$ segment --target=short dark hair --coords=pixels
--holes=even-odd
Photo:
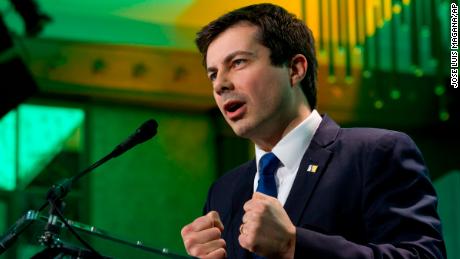
[[[237,9],[226,14],[213,21],[204,27],[198,32],[195,42],[203,58],[203,63],[206,67],[206,56],[208,48],[212,41],[221,33],[230,27],[241,22],[248,22],[258,27],[260,32],[259,39],[261,44],[270,49],[271,53],[270,59],[273,65],[278,66],[288,65],[293,57],[297,54],[302,54],[307,58],[308,66],[306,76],[301,82],[301,86],[309,104],[313,110],[316,106],[316,90],[317,68],[317,61],[315,53],[314,40],[311,30],[306,26],[304,22],[297,18],[282,7],[271,4],[256,4]]]

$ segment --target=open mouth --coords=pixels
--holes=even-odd
[[[237,119],[243,115],[245,111],[244,107],[245,105],[245,103],[241,101],[233,100],[228,102],[223,107],[225,112],[228,117],[228,118],[232,120]]]
[[[234,112],[240,108],[243,104],[244,103],[238,102],[234,102],[227,106],[226,110],[230,112]]]

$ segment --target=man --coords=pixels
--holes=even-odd
[[[437,199],[419,151],[408,136],[394,131],[361,128],[343,129],[326,116],[321,117],[316,110],[316,74],[317,64],[311,32],[302,22],[282,8],[271,4],[261,4],[246,7],[233,11],[210,23],[199,32],[196,42],[203,57],[208,76],[212,83],[215,100],[224,117],[237,135],[249,139],[255,144],[256,158],[227,173],[211,186],[204,209],[204,215],[183,228],[181,234],[187,251],[190,255],[202,258],[304,258],[444,258],[445,254],[439,218],[436,211]]]

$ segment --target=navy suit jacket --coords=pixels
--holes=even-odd
[[[303,157],[293,185],[284,207],[291,220],[296,227],[296,237],[295,258],[444,258],[446,254],[441,232],[440,221],[436,210],[437,199],[421,154],[412,140],[403,133],[381,129],[361,128],[341,128],[325,115],[320,125]],[[214,210],[219,213],[225,228],[222,235],[227,245],[228,258],[252,258],[249,252],[241,247],[238,242],[239,230],[244,212],[243,204],[251,198],[256,167],[254,159],[228,172],[211,186],[204,209],[204,213]],[[318,165],[316,173],[307,172],[308,165]]]

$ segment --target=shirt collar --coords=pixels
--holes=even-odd
[[[288,167],[286,169],[293,170],[297,168],[314,135],[321,122],[322,118],[319,114],[315,108],[309,116],[286,135],[275,145],[271,152],[275,154],[281,162],[282,166]],[[261,149],[255,144],[256,164],[258,169],[259,165],[259,161],[262,156],[268,152]]]

